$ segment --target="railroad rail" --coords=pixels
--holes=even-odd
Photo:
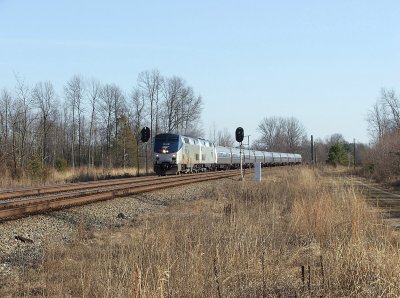
[[[373,207],[378,209],[383,212],[384,219],[398,230],[400,227],[400,190],[393,188],[388,187],[384,185],[370,181],[357,177],[352,176],[347,178],[351,185],[354,185],[361,193],[365,195],[365,199],[368,204]]]
[[[23,188],[15,189],[0,191],[0,200],[7,200],[15,198],[19,198],[23,197],[41,195],[59,193],[69,191],[90,189],[107,186],[115,186],[127,184],[140,181],[150,181],[156,179],[163,179],[168,177],[146,176],[141,177],[127,178],[121,179],[96,181],[75,183],[73,184],[62,184],[45,186],[41,187],[27,188]]]
[[[180,176],[150,177],[144,177],[124,179],[120,179],[120,181],[106,181],[85,183],[81,183],[74,185],[56,185],[42,188],[24,189],[16,190],[13,192],[5,192],[1,193],[0,202],[0,221],[8,220],[23,217],[28,215],[41,213],[95,202],[145,192],[178,186],[193,183],[237,176],[240,175],[236,169],[231,171],[191,174]]]
[[[380,207],[400,207],[400,194],[399,190],[389,188],[385,188],[381,185],[368,181],[352,177],[348,179],[353,183],[358,186],[358,188],[364,192],[368,195],[368,201],[375,202],[375,206]]]

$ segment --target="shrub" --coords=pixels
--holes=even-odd
[[[40,157],[36,155],[32,156],[29,162],[29,172],[30,176],[33,180],[46,181],[49,175],[49,171],[43,164]]]
[[[330,147],[328,157],[327,163],[337,166],[338,165],[348,165],[349,162],[348,153],[343,147],[341,144],[336,144]]]
[[[57,158],[55,162],[55,169],[59,172],[63,172],[67,169],[68,165],[68,164],[67,160],[66,160],[62,158]]]

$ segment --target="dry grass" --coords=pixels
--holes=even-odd
[[[53,169],[49,169],[45,178],[39,177],[34,178],[29,175],[23,175],[17,179],[13,179],[10,173],[7,171],[1,176],[0,183],[0,188],[13,188],[34,186],[65,183],[70,182],[101,180],[110,178],[128,176],[133,176],[137,175],[137,167],[123,168],[93,168],[81,167],[74,170],[70,168],[64,171],[60,172]],[[145,169],[140,169],[140,175],[145,174]],[[149,168],[149,173],[152,171]]]
[[[288,169],[285,174],[268,179],[262,183],[244,182],[232,182],[221,188],[211,187],[201,200],[186,202],[170,208],[165,212],[144,217],[132,227],[122,230],[105,232],[87,239],[80,232],[72,244],[65,247],[49,246],[43,263],[37,268],[22,270],[15,287],[2,290],[12,296],[133,297],[296,297],[323,296],[400,297],[400,289],[397,282],[400,277],[400,256],[397,239],[393,231],[383,224],[378,213],[371,211],[350,186],[324,184],[318,175],[309,169]]]

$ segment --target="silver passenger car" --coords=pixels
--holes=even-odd
[[[275,166],[301,163],[302,159],[300,154],[285,153],[261,151],[246,149],[233,148],[221,146],[216,146],[211,142],[207,140],[199,138],[194,138],[176,134],[167,133],[155,136],[154,141],[154,171],[161,176],[171,172],[177,174],[184,173],[190,173],[202,171],[232,169],[239,168],[242,161],[243,167],[253,167],[255,163],[260,162],[262,166]]]
[[[216,158],[217,169],[227,169],[231,168],[232,162],[232,155],[231,148],[220,146],[215,146]]]

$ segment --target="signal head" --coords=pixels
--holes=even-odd
[[[235,132],[236,141],[240,143],[243,141],[244,137],[244,131],[242,127],[238,127]]]
[[[141,131],[141,141],[143,142],[147,142],[149,140],[150,136],[150,128],[148,127],[144,127]]]

